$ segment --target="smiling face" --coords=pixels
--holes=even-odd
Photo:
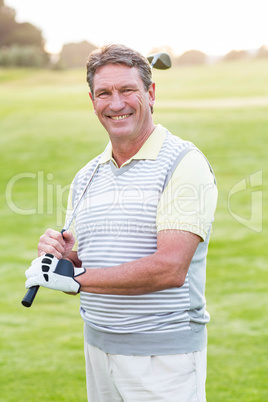
[[[151,85],[148,91],[145,90],[143,82],[140,77],[138,68],[134,67],[129,67],[123,64],[108,64],[97,68],[94,78],[94,96],[91,96],[95,112],[101,123],[107,131],[109,135],[113,145],[121,142],[133,144],[145,141],[153,131],[154,127],[150,106],[153,106],[155,97],[155,84]]]

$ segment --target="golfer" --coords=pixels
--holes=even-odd
[[[97,117],[108,133],[110,141],[103,153],[97,156],[78,172],[72,183],[69,197],[68,214],[73,209],[94,170],[97,169],[77,213],[72,228],[62,234],[49,228],[40,239],[38,249],[39,256],[26,272],[26,287],[38,285],[71,293],[80,293],[81,303],[80,313],[85,324],[84,329],[88,401],[94,402],[129,401],[153,401],[180,402],[205,401],[206,361],[207,336],[206,325],[209,321],[204,294],[205,290],[206,262],[210,232],[217,201],[217,191],[215,179],[211,166],[201,152],[190,142],[179,138],[184,135],[178,129],[175,136],[162,126],[154,123],[152,115],[155,98],[155,84],[152,80],[150,64],[142,55],[123,45],[108,45],[91,53],[87,62],[87,78],[90,89],[90,97]]]

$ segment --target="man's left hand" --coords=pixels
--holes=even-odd
[[[27,279],[25,285],[26,289],[37,285],[64,292],[79,293],[81,285],[75,278],[83,274],[86,270],[83,268],[74,268],[72,263],[70,261],[63,259],[59,260],[51,254],[46,254],[40,257],[39,257],[32,261],[30,268],[26,270],[25,274]]]

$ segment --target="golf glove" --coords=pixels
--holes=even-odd
[[[45,287],[55,290],[59,290],[65,292],[79,293],[81,285],[75,280],[76,277],[86,272],[85,268],[74,268],[71,262],[67,260],[63,259],[59,260],[51,254],[46,254],[40,257],[39,257],[32,261],[30,268],[26,270],[25,274],[27,279],[25,285],[26,288],[39,285]]]

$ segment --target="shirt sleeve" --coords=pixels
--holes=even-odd
[[[70,189],[68,197],[67,208],[65,222],[65,226],[73,210],[73,204],[72,200],[73,196],[73,184],[72,182]],[[78,245],[75,228],[75,220],[74,218],[68,230],[70,230],[73,235],[74,235],[75,239],[75,243],[73,247],[72,251],[77,251],[78,249]]]
[[[202,241],[204,241],[214,219],[218,193],[214,175],[211,171],[209,164],[201,152],[193,150],[187,153],[179,163],[172,176],[168,184],[162,194],[158,205],[156,223],[158,231],[170,229],[189,231],[200,236]]]

